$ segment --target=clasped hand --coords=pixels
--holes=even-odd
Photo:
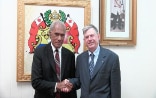
[[[59,91],[67,93],[71,91],[73,87],[73,84],[69,82],[70,81],[66,79],[62,81],[57,83],[57,88],[56,86],[57,91]]]

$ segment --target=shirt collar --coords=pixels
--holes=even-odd
[[[98,54],[100,50],[100,46],[98,44],[98,46],[94,52],[93,53],[94,55]],[[91,54],[90,50],[89,52],[88,50],[89,56]]]
[[[54,47],[52,43],[51,44],[53,52],[54,53],[56,49],[55,47]],[[60,48],[56,48],[58,49],[58,52],[60,52],[62,48],[62,45]]]

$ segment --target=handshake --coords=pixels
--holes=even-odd
[[[73,84],[69,82],[70,81],[66,79],[60,82],[57,82],[56,90],[60,92],[64,92],[67,93],[71,91],[73,87]]]

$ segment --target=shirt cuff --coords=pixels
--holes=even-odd
[[[57,84],[56,82],[54,92],[57,92],[56,86],[57,88]]]

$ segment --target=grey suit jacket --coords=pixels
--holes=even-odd
[[[93,76],[92,80],[90,80],[89,70],[89,66],[88,62],[89,56],[88,51],[86,51],[81,54],[77,57],[76,64],[76,78],[70,80],[74,85],[75,89],[77,89],[81,88],[81,98],[121,98],[121,89],[120,80],[121,82],[120,75],[120,67],[118,55],[111,51],[107,49],[100,47],[100,52],[94,69]]]
[[[32,70],[32,76],[31,81],[32,79],[32,85],[35,90],[35,93],[34,98],[55,98],[55,92],[54,94],[55,85],[57,81],[57,77],[55,67],[55,63],[52,49],[51,44],[52,43],[47,44],[47,45],[40,48],[35,49],[35,52],[33,57]],[[72,52],[67,49],[63,47],[62,46],[62,51],[61,49],[62,54],[62,58],[61,73],[61,80],[67,79],[70,78],[74,78],[75,76],[75,56]],[[69,93],[61,93],[61,98],[77,98],[76,91],[73,91]]]

